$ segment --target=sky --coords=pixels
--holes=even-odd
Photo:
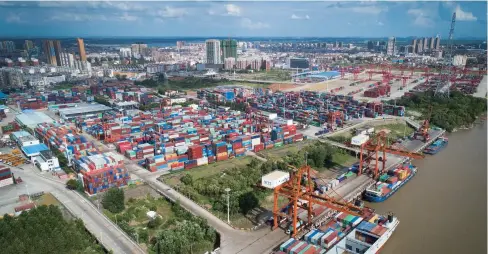
[[[397,2],[387,1],[364,1],[360,2],[342,1],[303,1],[299,2],[279,1],[251,1],[213,2],[201,1],[168,1],[150,2],[132,1],[128,2],[112,1],[36,1],[32,2],[10,1],[0,1],[0,37],[160,37],[177,37],[181,36],[202,37],[248,37],[253,36],[276,37],[383,37],[434,36],[438,34],[445,39],[448,35],[453,11],[457,16],[454,38],[487,38],[487,2],[448,1],[438,2],[412,1]]]

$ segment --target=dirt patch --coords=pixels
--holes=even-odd
[[[149,194],[153,197],[157,198],[160,197],[157,192],[147,185],[138,185],[140,186],[126,188],[124,192],[125,196],[125,200],[126,202],[131,198],[137,199],[138,198],[143,198],[147,196]]]
[[[45,193],[45,194],[41,196],[37,202],[38,205],[47,205],[45,206],[54,205],[60,205],[61,203],[50,193]]]
[[[277,91],[281,90],[281,91],[294,88],[298,86],[291,84],[273,83],[273,84],[269,86],[269,90],[270,89],[273,91]]]

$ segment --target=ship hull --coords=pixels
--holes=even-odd
[[[400,184],[393,189],[387,194],[383,196],[380,197],[375,195],[371,195],[366,191],[364,195],[363,194],[363,199],[369,202],[376,203],[383,202],[393,195],[395,193],[402,187],[407,183],[416,175],[417,171],[418,170],[412,170],[412,171],[408,177]]]
[[[443,150],[448,144],[448,142],[446,141],[442,143],[443,144],[438,147],[439,148],[433,149],[428,149],[428,148],[423,151],[425,154],[434,155]]]

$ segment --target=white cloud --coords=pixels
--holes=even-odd
[[[6,18],[5,21],[8,23],[21,23],[24,21],[22,21],[20,16],[19,14],[9,13]]]
[[[138,19],[138,18],[139,17],[130,15],[126,12],[124,12],[122,16],[121,15],[120,20],[127,21],[134,21]]]
[[[253,22],[251,19],[247,18],[243,18],[241,21],[241,26],[244,28],[250,29],[252,30],[270,28],[269,24],[260,22]]]
[[[159,16],[163,18],[180,18],[187,15],[188,13],[186,9],[182,8],[173,8],[171,7],[167,6],[163,9],[158,11],[157,14]]]
[[[425,12],[425,10],[421,9],[409,9],[406,13],[414,17],[414,19],[413,24],[418,26],[427,27],[432,27],[434,24],[433,20],[430,18],[431,16],[430,14]]]
[[[386,6],[384,7],[372,5],[368,5],[370,6],[358,6],[349,8],[347,8],[353,12],[358,13],[368,14],[372,14],[376,15],[381,13],[382,12],[387,12],[388,10],[388,8]]]
[[[51,20],[64,21],[75,21],[79,22],[90,21],[107,21],[108,19],[105,15],[95,14],[94,15],[90,14],[69,13],[63,13],[51,17]]]
[[[239,6],[232,4],[229,4],[225,5],[226,10],[226,14],[230,16],[240,16],[241,14],[241,8]]]
[[[377,21],[377,25],[379,26],[383,26],[385,24],[380,21]]]
[[[456,14],[456,20],[459,21],[476,21],[477,19],[471,12],[467,12],[463,11],[459,5],[458,4],[455,10]]]
[[[310,19],[309,15],[301,16],[297,16],[299,15],[292,14],[290,18],[292,19],[299,20],[304,19],[308,20]]]

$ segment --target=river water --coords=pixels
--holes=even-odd
[[[382,254],[465,253],[475,254],[482,253],[487,253],[487,134],[487,125],[486,120],[483,124],[477,125],[472,129],[449,134],[449,146],[435,156],[428,156],[422,160],[413,161],[419,170],[416,176],[398,192],[383,203],[366,204],[381,213],[393,212],[398,216],[400,223],[397,229],[383,248]]]

